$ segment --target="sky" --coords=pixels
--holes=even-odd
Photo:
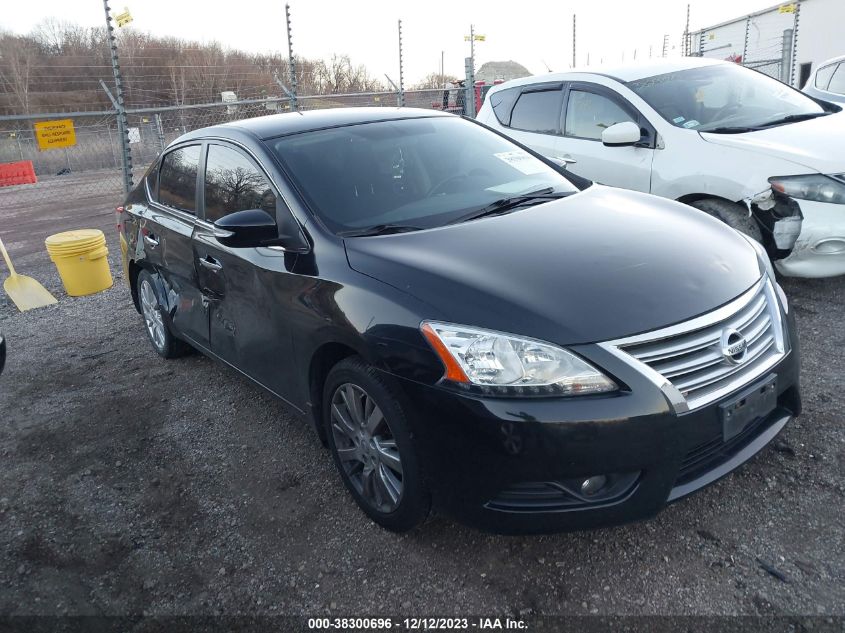
[[[517,60],[533,74],[570,69],[572,61],[572,15],[577,15],[576,56],[577,66],[624,62],[661,55],[664,34],[670,35],[670,55],[678,54],[685,23],[687,2],[683,0],[492,0],[468,2],[457,0],[358,0],[289,0],[292,22],[294,53],[307,58],[330,58],[333,53],[348,54],[355,63],[365,64],[373,75],[381,79],[386,74],[398,82],[399,70],[397,20],[402,19],[404,75],[406,88],[433,71],[439,73],[442,53],[446,74],[462,76],[470,44],[463,39],[472,26],[487,39],[476,43],[476,68],[487,61]],[[128,28],[197,41],[219,41],[225,46],[253,52],[287,52],[283,0],[238,0],[232,3],[203,0],[110,0],[114,14],[128,7],[134,20]],[[40,0],[11,3],[0,19],[0,28],[25,34],[47,16],[91,27],[104,24],[102,0]],[[690,31],[709,26],[773,5],[772,0],[690,0]]]

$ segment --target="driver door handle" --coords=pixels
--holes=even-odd
[[[223,267],[221,263],[217,260],[209,255],[198,259],[201,266],[216,273],[220,271]]]

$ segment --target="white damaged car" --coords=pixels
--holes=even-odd
[[[642,191],[685,202],[716,217],[762,242],[782,275],[801,277],[827,277],[845,274],[845,115],[839,106],[812,98],[772,78],[730,62],[698,58],[684,58],[616,68],[598,68],[517,79],[491,88],[477,119],[568,167],[574,173],[604,184]]]

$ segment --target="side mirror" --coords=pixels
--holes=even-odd
[[[285,240],[280,236],[275,219],[266,211],[259,209],[253,209],[235,212],[225,216],[214,223],[214,235],[222,245],[234,248],[243,248],[265,246],[284,246]]]
[[[631,146],[641,141],[641,132],[639,127],[635,122],[628,121],[614,124],[604,130],[601,137],[602,143],[606,146],[616,147],[625,146]]]

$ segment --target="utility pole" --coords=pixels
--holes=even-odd
[[[289,94],[291,110],[296,111],[298,110],[296,70],[292,44],[292,35],[290,9],[289,4],[285,4],[286,25],[288,46],[288,58],[289,80],[291,86]]]
[[[572,33],[572,67],[575,68],[576,64],[576,16],[577,15],[573,14]]]
[[[404,107],[405,105],[404,85],[403,64],[402,35],[402,22],[400,18],[398,21],[398,34],[399,56],[399,96],[398,94],[399,107]]]
[[[113,100],[113,104],[117,112],[117,121],[122,151],[122,163],[124,187],[127,194],[133,188],[132,161],[128,135],[128,121],[126,115],[122,82],[119,64],[117,47],[108,0],[103,0],[112,67],[115,84],[115,94]]]

